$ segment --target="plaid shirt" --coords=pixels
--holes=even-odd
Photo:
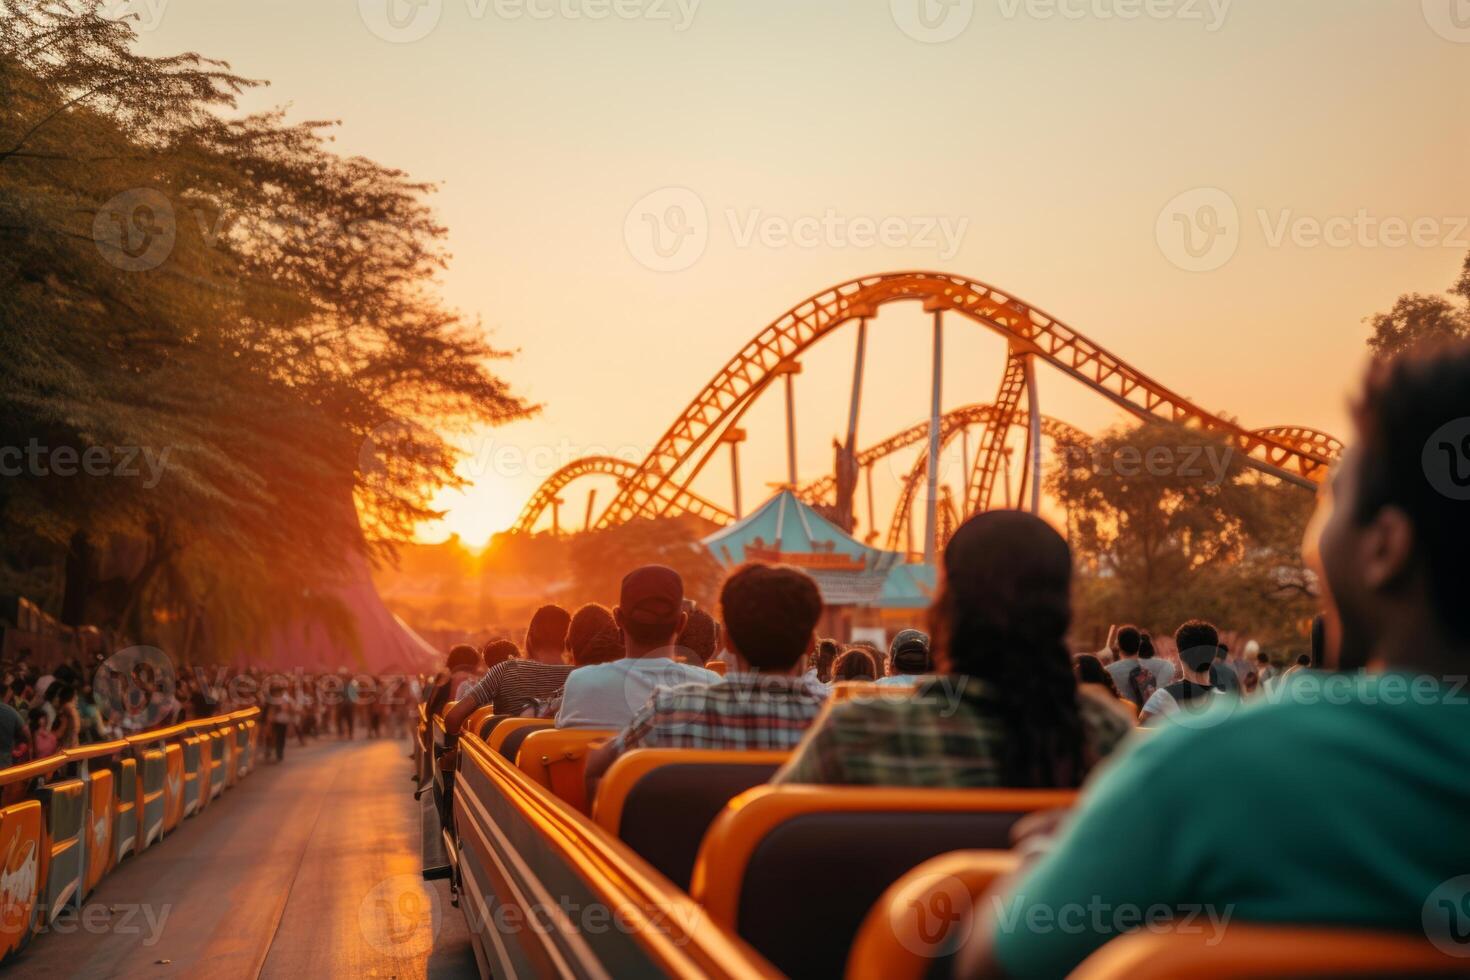
[[[715,684],[684,684],[658,689],[624,729],[611,743],[616,753],[639,747],[680,748],[786,750],[796,745],[822,708],[824,694],[799,677],[734,672]]]
[[[1007,732],[999,718],[985,708],[988,686],[983,682],[956,676],[934,678],[911,695],[907,691],[833,703],[784,767],[773,777],[772,782],[946,788],[981,788],[1003,786],[1001,769]],[[1088,764],[1108,754],[1132,728],[1118,712],[1080,689],[1078,699]]]

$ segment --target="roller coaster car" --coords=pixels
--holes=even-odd
[[[625,843],[681,889],[688,890],[699,849],[707,829],[732,798],[749,789],[764,784],[790,755],[786,752],[673,749],[637,749],[620,756],[607,771],[599,786],[593,814],[596,824]]]
[[[1074,791],[981,789],[971,790],[796,786],[757,787],[733,799],[706,833],[694,871],[691,893],[715,921],[741,936],[782,972],[799,977],[838,977],[866,915],[890,884],[927,859],[960,848],[1008,849],[1012,825],[1029,812],[1069,808],[1077,798]]]

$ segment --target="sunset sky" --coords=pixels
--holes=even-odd
[[[451,303],[483,321],[494,345],[519,352],[497,368],[542,414],[466,441],[468,492],[442,496],[446,520],[422,530],[427,541],[455,531],[475,546],[511,522],[545,474],[597,448],[641,457],[722,364],[766,324],[810,294],[852,277],[896,269],[934,269],[979,278],[1041,307],[1167,385],[1252,427],[1293,422],[1346,435],[1344,396],[1364,357],[1365,318],[1407,291],[1443,292],[1470,249],[1469,15],[1456,20],[1454,0],[953,0],[469,0],[126,0],[142,17],[148,53],[196,50],[273,84],[246,100],[248,109],[288,103],[293,119],[341,119],[336,144],[443,185],[435,201],[455,260],[441,287]],[[873,329],[861,443],[874,442],[928,414],[928,319],[914,306],[887,307]],[[848,330],[815,349],[797,381],[801,476],[816,477],[831,466],[831,438],[844,429],[853,337]],[[947,337],[946,407],[991,400],[999,381],[1003,344],[980,328],[953,316]],[[785,472],[779,387],[748,416],[743,460],[747,509]],[[1042,410],[1092,432],[1120,420],[1119,412],[1100,397],[1044,367],[1039,382]],[[1191,256],[1175,213],[1221,229]],[[711,465],[697,488],[727,504],[729,470]],[[905,462],[877,470],[879,503],[891,499]],[[866,242],[864,225],[888,227],[887,241]],[[662,255],[650,238],[650,217],[666,236]],[[573,488],[569,509],[580,514],[586,490]]]

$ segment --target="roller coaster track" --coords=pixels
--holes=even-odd
[[[590,456],[573,461],[557,471],[545,480],[525,506],[512,529],[513,533],[531,533],[540,517],[557,499],[564,488],[578,479],[594,475],[615,477],[621,482],[633,476],[638,470],[637,464],[615,457],[603,456]],[[659,492],[669,495],[669,505],[663,512],[673,514],[689,513],[718,524],[729,524],[735,519],[728,511],[690,491],[675,488],[665,483]]]
[[[1168,420],[1219,435],[1253,467],[1300,486],[1312,487],[1323,478],[1332,460],[1330,439],[1303,429],[1283,428],[1253,431],[1203,408],[1151,378],[1042,310],[978,281],[934,272],[896,272],[853,280],[815,294],[780,316],[740,350],[682,412],[650,453],[622,482],[618,493],[596,522],[601,527],[668,513],[678,508],[681,495],[720,444],[719,435],[733,426],[776,376],[779,366],[794,360],[819,340],[850,321],[874,316],[882,305],[904,301],[921,302],[928,311],[953,311],[995,332],[1006,340],[1010,354],[998,401],[1004,415],[1015,409],[1024,391],[1024,375],[1018,385],[1012,365],[1033,356],[1106,397],[1139,418]],[[982,447],[976,463],[988,467],[967,480],[966,514],[986,505],[994,489],[997,454]],[[984,441],[994,447],[1009,426],[994,419],[995,433]]]

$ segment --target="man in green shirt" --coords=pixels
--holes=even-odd
[[[1110,939],[1133,928],[1196,932],[1215,941],[1230,922],[1297,923],[1396,930],[1428,937],[1449,953],[1470,957],[1470,876],[1470,742],[1470,604],[1464,599],[1470,538],[1470,440],[1470,347],[1374,365],[1355,410],[1356,438],[1322,492],[1304,547],[1323,584],[1329,624],[1328,666],[1342,673],[1302,672],[1253,704],[1223,698],[1205,712],[1144,739],[1099,771],[1052,849],[1001,892],[981,899],[976,937],[962,953],[960,976],[1061,976]],[[1248,849],[1232,844],[1242,823],[1265,819],[1300,827],[1302,832],[1256,836]]]

